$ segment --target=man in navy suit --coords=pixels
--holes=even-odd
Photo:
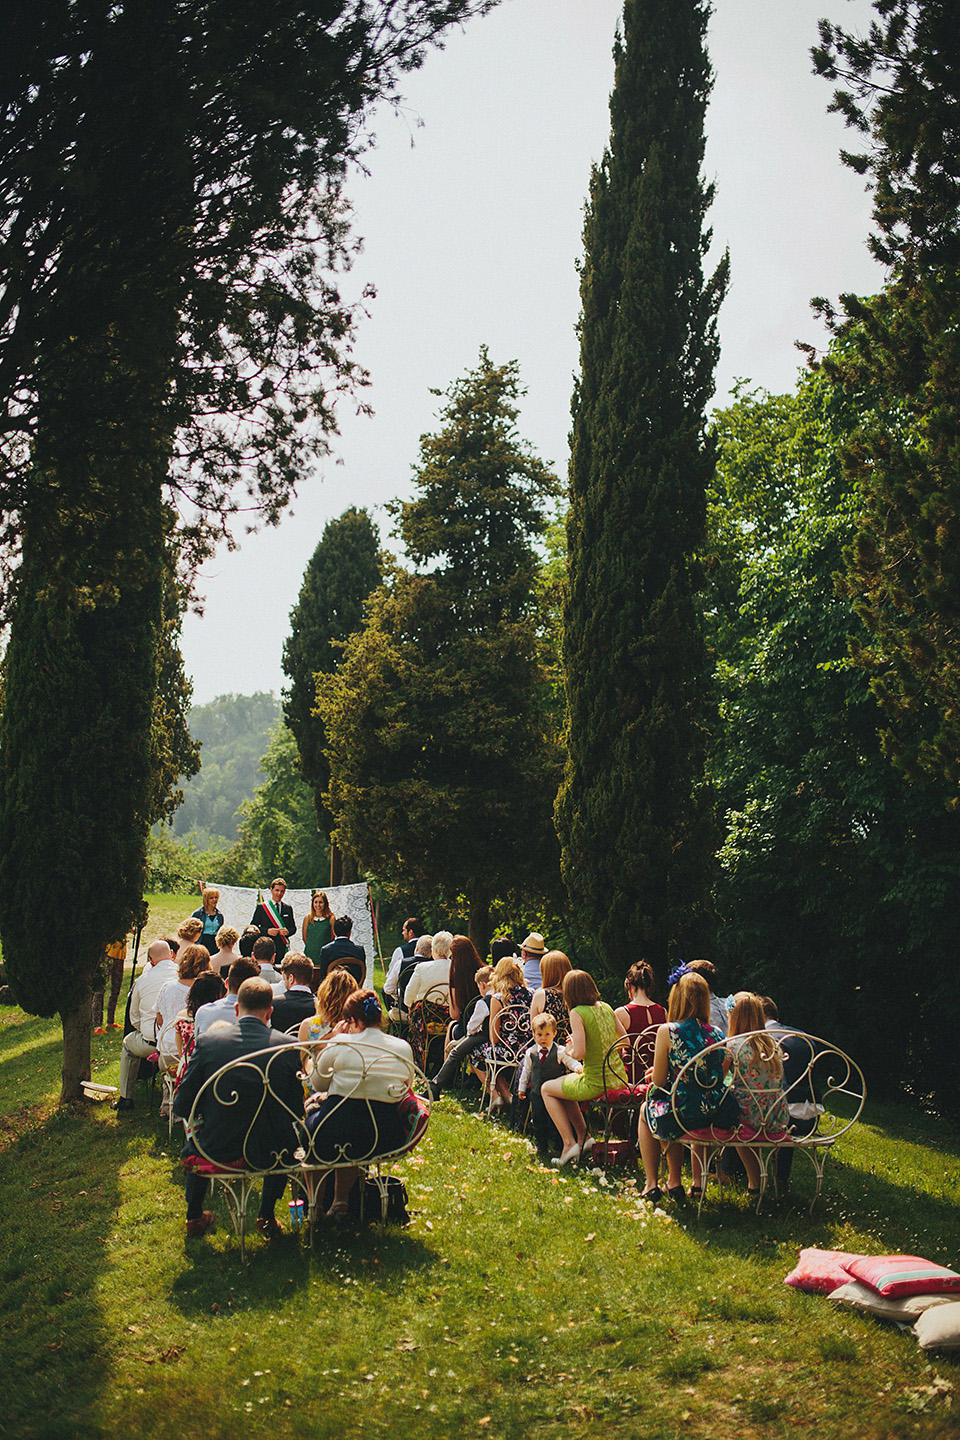
[[[325,978],[330,969],[341,966],[349,971],[362,987],[366,981],[366,962],[365,949],[351,941],[350,936],[354,923],[352,917],[344,915],[337,917],[334,923],[334,940],[321,948],[319,961],[320,983]]]
[[[299,1139],[296,1125],[303,1114],[303,1090],[299,1077],[300,1051],[291,1049],[273,1059],[266,1053],[206,1088],[200,1101],[197,1145],[191,1137],[183,1151],[183,1162],[186,1170],[187,1236],[201,1236],[212,1222],[212,1213],[202,1208],[210,1180],[190,1167],[199,1158],[223,1164],[244,1161],[252,1170],[290,1164]],[[225,1065],[249,1055],[288,1044],[288,1036],[269,1027],[274,997],[269,983],[259,977],[244,980],[237,994],[237,1023],[215,1027],[197,1039],[195,1048],[174,1099],[174,1115],[186,1119],[205,1082]],[[273,1211],[286,1186],[285,1174],[265,1175],[256,1227],[269,1239],[281,1233]],[[262,1079],[269,1065],[269,1089]]]
[[[304,954],[295,953],[288,956],[280,968],[286,988],[282,996],[275,998],[271,1022],[273,1029],[289,1033],[293,1026],[314,1015],[315,1005],[311,984],[314,966]]]

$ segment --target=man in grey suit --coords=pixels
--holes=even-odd
[[[252,1170],[290,1163],[299,1141],[297,1123],[303,1112],[303,1090],[299,1079],[300,1055],[295,1048],[272,1060],[267,1054],[206,1089],[200,1103],[199,1147],[190,1138],[183,1152],[187,1204],[186,1227],[188,1236],[201,1236],[212,1222],[212,1212],[202,1209],[210,1180],[190,1167],[199,1159],[208,1158],[222,1164],[243,1160]],[[269,1027],[274,997],[270,985],[260,977],[244,980],[237,993],[237,1023],[213,1027],[197,1040],[195,1049],[174,1099],[174,1115],[187,1118],[205,1082],[231,1061],[288,1043],[288,1036]],[[273,1211],[287,1184],[285,1174],[265,1175],[256,1227],[260,1233],[272,1239],[281,1232]],[[261,1079],[269,1064],[269,1090]]]

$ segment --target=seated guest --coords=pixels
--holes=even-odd
[[[401,943],[393,952],[390,964],[386,974],[383,989],[387,1004],[391,1012],[399,1009],[397,985],[402,961],[413,957],[417,939],[425,933],[425,928],[419,917],[410,917],[404,922],[401,933]]]
[[[280,997],[285,991],[282,974],[277,970],[274,964],[276,953],[274,940],[264,936],[259,936],[254,942],[252,949],[251,957],[258,966],[260,975],[273,989],[275,999]]]
[[[147,951],[147,964],[133,985],[130,998],[129,1017],[132,1029],[124,1035],[121,1050],[119,1084],[119,1097],[111,1107],[120,1112],[134,1109],[133,1088],[141,1061],[156,1051],[156,1010],[158,997],[167,983],[177,978],[177,969],[170,952],[169,943],[164,939],[153,941]]]
[[[546,1109],[541,1093],[541,1086],[545,1081],[562,1077],[567,1072],[578,1073],[582,1071],[582,1064],[573,1058],[563,1046],[557,1044],[557,1022],[550,1012],[541,1012],[532,1019],[533,1043],[526,1052],[518,1081],[518,1095],[522,1098],[529,1096],[538,1155],[545,1160],[549,1157],[554,1138],[561,1138]]]
[[[225,987],[221,978],[211,973],[203,973],[193,983],[185,1006],[176,1017],[175,1024],[176,1043],[179,1057],[176,1073],[175,1083],[179,1084],[195,1045],[195,1018],[199,1008],[222,999]],[[166,1114],[165,1108],[161,1106],[161,1115]]]
[[[221,1097],[216,1084],[205,1089],[200,1104],[200,1150],[192,1138],[184,1148],[187,1210],[186,1227],[188,1236],[201,1236],[212,1222],[212,1213],[203,1209],[209,1181],[189,1168],[191,1158],[204,1155],[221,1164],[244,1159],[254,1170],[291,1162],[299,1142],[298,1119],[303,1113],[303,1090],[299,1075],[300,1057],[297,1049],[289,1049],[270,1064],[268,1088],[254,1071],[264,1071],[269,1055],[238,1068]],[[270,1027],[273,997],[269,984],[260,977],[244,980],[237,993],[237,1020],[235,1025],[218,1027],[199,1038],[174,1100],[174,1114],[186,1120],[205,1082],[227,1063],[257,1052],[287,1044],[287,1037]],[[256,1227],[268,1239],[281,1233],[274,1213],[287,1179],[281,1174],[265,1176]]]
[[[220,998],[201,1005],[196,1009],[194,1020],[194,1034],[197,1039],[215,1022],[225,1020],[232,1024],[236,1019],[237,995],[241,984],[247,979],[258,977],[259,971],[256,962],[241,957],[232,964],[227,976],[227,993]]]
[[[489,1029],[489,1007],[487,999],[494,972],[490,966],[483,966],[474,974],[479,997],[478,1001],[470,1007],[463,1038],[457,1041],[446,1056],[440,1069],[430,1082],[431,1095],[433,1099],[439,1098],[442,1089],[449,1085],[459,1072],[463,1060],[487,1042]]]
[[[472,1062],[475,1071],[487,1085],[486,1072],[492,1060],[506,1063],[507,1068],[498,1068],[495,1084],[496,1094],[491,1103],[492,1111],[511,1101],[511,1087],[519,1057],[532,1040],[529,1009],[532,997],[523,982],[523,969],[514,957],[503,957],[494,970],[488,1041],[476,1054]]]
[[[429,991],[437,989],[448,993],[451,964],[451,948],[454,937],[450,931],[438,931],[431,939],[431,958],[422,964],[416,966],[407,983],[403,998],[405,1007],[409,1013],[418,1001],[424,999]]]
[[[775,1132],[786,1130],[789,1118],[782,1089],[783,1067],[777,1040],[765,1030],[763,1008],[759,997],[749,992],[737,992],[729,1017],[727,1049],[731,1056],[731,1087],[740,1109],[740,1123],[758,1131]],[[737,1145],[736,1149],[745,1168],[749,1195],[760,1195],[760,1166],[755,1153],[746,1146]]]
[[[255,942],[261,937],[259,931],[256,927],[248,925],[243,931],[238,944],[239,953],[242,958],[251,958]]]
[[[533,994],[542,984],[542,978],[540,964],[546,950],[544,939],[542,935],[536,932],[530,932],[522,943],[521,948],[521,962],[523,970],[523,982],[528,990]]]
[[[556,1023],[557,1043],[565,1046],[570,1034],[569,1012],[563,998],[562,989],[564,977],[572,968],[570,960],[562,951],[553,950],[546,953],[540,963],[542,985],[534,992],[531,1004],[531,1020],[543,1013],[551,1015]]]
[[[383,1011],[375,990],[359,990],[347,999],[341,1023],[317,1057],[310,1083],[325,1096],[315,1107],[308,1108],[307,1129],[311,1136],[311,1149],[318,1159],[363,1161],[400,1149],[407,1136],[397,1105],[409,1095],[414,1076],[412,1051],[407,1042],[382,1031]],[[357,1179],[358,1170],[353,1166],[336,1169],[333,1201],[327,1217],[346,1215],[349,1192]]]
[[[644,1197],[657,1204],[662,1197],[658,1182],[661,1147],[666,1151],[668,1170],[668,1194],[678,1199],[684,1195],[681,1179],[682,1147],[678,1138],[688,1130],[714,1126],[721,1128],[735,1127],[740,1117],[736,1101],[724,1083],[724,1055],[718,1050],[705,1059],[701,1076],[690,1074],[676,1098],[676,1110],[670,1091],[687,1062],[725,1037],[710,1021],[710,992],[706,979],[683,964],[671,973],[672,986],[668,1000],[668,1022],[658,1028],[652,1067],[648,1073],[652,1086],[640,1111],[639,1137],[646,1184]],[[697,1195],[702,1185],[702,1157],[697,1146],[692,1150],[693,1194]]]
[[[802,1139],[814,1132],[823,1109],[816,1067],[809,1073],[809,1068],[821,1049],[816,1041],[781,1023],[777,1006],[770,997],[759,997],[765,1020],[764,1028],[773,1034],[778,1043],[783,1062],[783,1083],[788,1113],[788,1130]],[[795,1149],[787,1145],[778,1147],[776,1154],[776,1185],[778,1194],[783,1195],[788,1189]]]
[[[184,921],[178,926],[177,935],[180,945],[199,944],[203,931],[203,922],[194,915]]]
[[[179,1058],[176,1035],[176,1018],[186,1006],[191,988],[200,975],[210,971],[210,954],[201,944],[187,944],[179,952],[177,963],[177,979],[169,981],[158,996],[156,1012],[157,1048],[160,1054],[160,1070],[175,1070]]]
[[[700,975],[708,984],[710,995],[710,1024],[726,1034],[729,1012],[726,998],[717,994],[718,975],[715,965],[708,960],[693,960],[687,967],[690,972]]]
[[[203,944],[211,955],[216,955],[216,936],[226,922],[218,907],[220,893],[217,888],[208,886],[203,889],[201,907],[193,913],[193,918],[200,920],[202,924],[202,931],[197,942]]]
[[[664,1007],[650,999],[654,985],[653,969],[646,960],[640,960],[630,967],[624,981],[624,987],[628,997],[627,1003],[615,1010],[615,1016],[628,1036],[638,1035],[652,1026],[665,1023],[667,1017]],[[626,1055],[628,1078],[631,1084],[641,1083],[647,1065],[641,1058],[631,1053]]]
[[[315,1042],[329,1036],[343,1018],[343,1010],[347,999],[360,988],[353,975],[343,967],[337,966],[330,971],[317,990],[314,1015],[302,1020],[298,1037],[301,1042]]]
[[[457,935],[451,940],[450,965],[448,984],[448,1003],[451,1020],[451,1038],[457,1040],[462,1039],[466,1033],[464,1015],[470,1003],[479,993],[475,977],[482,964],[478,952],[467,936]]]
[[[315,1008],[311,984],[313,973],[313,965],[304,954],[294,952],[287,955],[281,967],[285,993],[280,997],[275,999],[271,1024],[274,1029],[288,1032],[295,1026],[299,1026],[303,1020],[313,1016]]]
[[[581,1104],[602,1094],[607,1083],[626,1085],[626,1074],[614,1056],[604,1069],[605,1056],[622,1031],[611,1007],[603,1001],[591,976],[583,970],[570,970],[563,979],[563,998],[570,1013],[571,1039],[567,1049],[573,1058],[583,1062],[583,1074],[566,1076],[545,1081],[541,1087],[541,1094],[550,1117],[560,1134],[564,1149],[555,1164],[562,1166],[588,1152],[594,1142],[587,1135]]]
[[[402,961],[397,983],[398,1013],[405,1020],[409,1013],[406,998],[406,991],[416,968],[432,961],[432,935],[424,933],[417,938],[412,956]]]
[[[334,925],[334,940],[320,950],[319,982],[323,981],[330,969],[336,964],[340,964],[351,972],[359,984],[363,984],[366,977],[366,957],[364,948],[354,943],[350,938],[354,922],[349,915],[337,916]]]
[[[236,947],[240,936],[236,929],[231,926],[223,925],[215,937],[216,952],[212,960],[212,969],[225,979],[231,965],[242,956]]]

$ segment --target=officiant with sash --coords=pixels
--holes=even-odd
[[[281,964],[288,950],[289,938],[295,931],[295,923],[292,908],[282,901],[287,888],[285,880],[279,877],[270,884],[270,899],[262,898],[255,910],[250,924],[259,930],[262,936],[268,937],[274,941],[277,967]]]

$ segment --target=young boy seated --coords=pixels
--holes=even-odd
[[[487,998],[493,976],[493,967],[485,966],[476,971],[475,978],[480,997],[473,1005],[468,1016],[464,1038],[456,1042],[449,1051],[440,1069],[430,1082],[432,1098],[437,1099],[444,1088],[449,1085],[459,1072],[463,1059],[481,1046],[488,1039],[489,1019],[489,1004]]]
[[[535,1043],[526,1051],[517,1084],[518,1096],[524,1100],[529,1093],[534,1132],[538,1155],[543,1159],[549,1158],[554,1142],[560,1138],[541,1097],[540,1088],[544,1081],[560,1077],[567,1071],[578,1073],[582,1071],[581,1063],[569,1055],[565,1047],[556,1045],[557,1024],[554,1016],[547,1012],[542,1012],[533,1018],[532,1028]]]

